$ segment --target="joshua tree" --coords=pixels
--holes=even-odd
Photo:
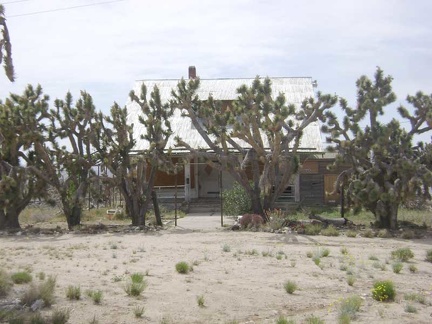
[[[0,28],[1,32],[0,39],[0,65],[4,60],[4,64],[5,74],[12,83],[15,79],[14,68],[12,58],[12,46],[10,40],[9,32],[7,27],[4,8],[2,4],[0,4]]]

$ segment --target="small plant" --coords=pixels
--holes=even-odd
[[[395,262],[397,263],[393,263],[392,268],[393,268],[393,272],[397,274],[399,274],[403,267],[403,264],[400,262]]]
[[[426,256],[425,260],[429,262],[432,262],[432,249],[430,249],[426,251]]]
[[[331,225],[326,228],[321,230],[321,235],[326,236],[332,236],[334,237],[339,236],[339,232],[337,228],[336,228],[332,225]]]
[[[222,248],[223,252],[230,252],[231,250],[231,249],[230,245],[226,244],[224,244]]]
[[[29,318],[29,323],[32,324],[45,324],[46,322],[46,321],[42,316],[40,313],[37,313],[33,315]],[[1,316],[0,318],[1,320]]]
[[[10,278],[7,274],[6,272],[1,269],[0,270],[0,298],[3,297],[7,296],[11,289],[13,284]]]
[[[318,317],[314,316],[315,315],[310,315],[310,316],[306,318],[306,323],[309,324],[324,324],[325,322]]]
[[[139,283],[143,282],[144,278],[144,274],[140,273],[134,273],[129,277],[131,277],[131,281],[134,283]]]
[[[346,264],[341,264],[339,269],[342,271],[347,271],[348,267]]]
[[[357,236],[357,232],[352,230],[350,230],[346,232],[346,236],[351,238],[355,238]]]
[[[308,251],[306,255],[308,258],[312,258],[313,254],[313,252],[312,251]]]
[[[69,285],[67,288],[66,293],[66,297],[71,300],[79,300],[81,297],[81,290],[79,286],[75,286]]]
[[[318,266],[320,265],[320,257],[318,256],[314,256],[312,259],[314,263]]]
[[[37,276],[38,276],[39,280],[43,281],[43,279],[44,281],[46,276],[44,272],[39,272]]]
[[[408,301],[414,301],[418,302],[422,304],[426,304],[426,299],[424,295],[425,294],[413,293],[407,293],[409,294],[404,294],[404,299]]]
[[[147,282],[144,280],[141,282],[131,282],[125,285],[124,288],[124,289],[128,296],[133,296],[135,297],[140,296],[147,286]]]
[[[177,272],[181,274],[187,274],[191,270],[189,264],[186,262],[183,261],[178,263],[175,266]]]
[[[304,233],[307,235],[319,235],[322,229],[322,225],[320,224],[306,224],[304,228]]]
[[[414,305],[410,304],[407,304],[405,307],[405,312],[410,313],[417,313],[417,309]]]
[[[68,322],[70,315],[70,310],[68,309],[62,309],[64,310],[56,309],[58,310],[54,310],[52,314],[51,319],[52,324],[64,324]]]
[[[416,273],[418,270],[416,266],[412,264],[409,266],[409,271],[412,273]]]
[[[205,307],[205,300],[203,295],[199,295],[201,296],[197,296],[197,302],[198,306],[202,308]]]
[[[277,254],[276,257],[277,260],[282,260],[283,256],[281,254]]]
[[[21,297],[21,304],[24,305],[31,306],[36,300],[40,299],[44,300],[45,306],[51,306],[54,301],[54,292],[56,281],[55,277],[49,276],[47,280],[37,286],[31,285],[28,290],[25,291]]]
[[[356,281],[356,280],[355,276],[351,275],[348,275],[347,278],[347,283],[349,286],[353,286]]]
[[[391,238],[392,236],[392,235],[387,229],[383,229],[379,231],[377,235],[380,238]]]
[[[392,251],[391,254],[392,258],[397,260],[401,262],[406,262],[410,259],[414,257],[414,253],[412,252],[410,248],[399,248],[399,249]]]
[[[289,294],[293,294],[297,288],[297,284],[295,282],[291,281],[286,281],[284,285],[284,287],[285,291]]]
[[[134,314],[136,318],[142,318],[143,315],[145,311],[145,307],[144,306],[140,307],[141,306],[136,306],[133,310]]]
[[[341,247],[340,252],[342,253],[340,254],[347,255],[349,253],[348,249],[345,247]]]
[[[393,301],[395,297],[396,293],[393,282],[389,280],[385,280],[387,281],[379,281],[375,282],[372,291],[372,297],[376,300],[382,302]]]
[[[338,314],[339,323],[350,323],[350,321],[355,319],[356,317],[356,313],[359,311],[363,301],[361,297],[356,295],[345,298],[342,301],[339,308],[339,316]]]
[[[369,260],[378,261],[379,260],[378,257],[377,257],[374,255],[370,255],[369,258]]]
[[[324,249],[320,251],[320,255],[323,257],[328,257],[330,254],[330,250],[326,248],[324,248]]]
[[[362,236],[367,238],[371,238],[375,237],[375,233],[370,229],[368,229],[364,232],[363,232]]]
[[[32,277],[30,273],[26,271],[20,271],[22,272],[17,272],[11,275],[11,277],[12,281],[16,284],[19,284],[28,283],[32,281]]]
[[[406,239],[413,239],[415,237],[415,233],[411,230],[406,230],[408,231],[404,231],[401,235],[401,238]]]
[[[296,323],[292,320],[289,320],[285,317],[281,315],[280,315],[278,319],[276,320],[276,324],[293,324]]]
[[[273,255],[274,254],[270,251],[269,250],[265,251],[262,251],[262,256],[265,257],[272,257]]]
[[[103,295],[103,292],[99,290],[95,291],[94,290],[91,294],[91,297],[94,303],[94,304],[98,304],[99,305],[101,303]]]
[[[290,263],[291,267],[295,267],[296,265],[296,261],[295,260],[291,260]]]

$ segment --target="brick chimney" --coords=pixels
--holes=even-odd
[[[189,66],[188,72],[189,76],[189,79],[195,79],[196,77],[196,70],[195,66]]]

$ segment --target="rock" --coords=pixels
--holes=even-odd
[[[35,301],[30,307],[33,312],[37,311],[42,309],[45,305],[44,301],[41,299],[39,299]]]

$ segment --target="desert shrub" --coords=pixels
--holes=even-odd
[[[17,272],[12,274],[11,277],[12,281],[16,284],[19,284],[28,283],[32,281],[32,277],[30,273],[26,271],[20,271],[22,272]]]
[[[357,232],[352,230],[350,230],[346,232],[346,236],[351,238],[355,238],[357,236]]]
[[[356,317],[356,313],[359,311],[363,301],[361,297],[356,295],[345,298],[345,299],[342,300],[339,309],[339,316],[338,314],[339,323],[350,323],[350,321],[355,319]]]
[[[4,297],[7,296],[11,289],[13,284],[9,276],[4,270],[0,269],[0,297]]]
[[[125,285],[124,288],[124,289],[128,296],[140,296],[147,286],[147,282],[144,280],[141,282],[131,282]]]
[[[36,300],[41,299],[44,301],[45,306],[49,306],[53,304],[54,300],[54,292],[56,281],[55,277],[49,276],[46,281],[37,285],[32,285],[22,294],[21,299],[21,304],[24,305],[31,306]]]
[[[422,304],[426,304],[426,299],[424,294],[416,293],[406,293],[408,294],[404,294],[404,299],[408,301],[414,301],[418,302]]]
[[[321,235],[326,236],[339,236],[339,232],[337,228],[336,228],[332,225],[331,225],[326,228],[321,230]]]
[[[399,249],[392,251],[391,254],[392,258],[402,262],[406,262],[410,259],[414,257],[414,253],[412,252],[410,248],[399,248]]]
[[[347,283],[349,286],[353,286],[356,280],[356,277],[352,275],[348,275],[347,278]]]
[[[201,296],[197,296],[197,305],[202,308],[203,307],[205,307],[205,299],[203,295],[199,295]]]
[[[389,280],[384,280],[386,281],[379,281],[375,282],[372,291],[372,297],[376,300],[381,302],[392,301],[394,300],[396,293],[393,282]]]
[[[54,310],[52,314],[51,319],[52,324],[63,324],[67,323],[70,317],[70,311],[69,309],[65,309],[61,310],[62,309],[56,309],[58,310]]]
[[[412,264],[409,266],[409,271],[412,273],[416,273],[418,270],[416,266]]]
[[[248,213],[251,211],[251,202],[250,198],[243,187],[237,183],[234,183],[232,189],[227,190],[223,190],[222,195],[223,205],[223,209],[224,215],[231,216],[236,216]]]
[[[292,320],[289,320],[285,317],[281,315],[280,315],[278,319],[276,320],[276,324],[293,324],[296,323]]]
[[[139,283],[143,282],[144,278],[144,274],[142,273],[134,273],[129,277],[131,277],[131,281],[135,283]]]
[[[379,231],[377,235],[380,238],[389,238],[393,237],[391,233],[386,229],[383,229]]]
[[[95,304],[100,304],[102,300],[103,294],[103,292],[99,290],[95,291],[91,291],[90,296]]]
[[[426,258],[425,260],[429,262],[432,262],[432,249],[430,249],[426,251]]]
[[[231,249],[230,245],[226,244],[224,244],[222,248],[223,252],[230,252],[231,250]]]
[[[285,212],[283,210],[279,209],[274,209],[266,211],[266,215],[268,220],[267,224],[271,230],[278,230],[285,226],[285,225],[287,221],[287,216]]]
[[[183,262],[178,262],[175,266],[177,272],[181,274],[187,274],[190,270],[190,266],[187,262],[181,261]]]
[[[296,289],[297,291],[297,284],[295,282],[291,281],[290,282],[289,280],[284,283],[284,287],[285,291],[289,294],[293,294]]]
[[[81,297],[81,290],[79,286],[75,286],[69,285],[67,288],[66,293],[66,297],[71,300],[79,300]]]
[[[239,222],[242,228],[246,228],[244,229],[251,228],[255,228],[257,229],[264,224],[264,220],[261,215],[255,214],[246,214],[241,217]]]
[[[325,322],[321,319],[320,318],[313,315],[311,315],[306,318],[306,322],[304,323],[311,324],[324,324]]]
[[[416,236],[415,235],[414,231],[410,230],[405,230],[407,231],[403,231],[402,235],[401,233],[401,238],[406,239],[412,239]]]
[[[322,249],[319,249],[319,252],[318,253],[323,257],[328,257],[330,254],[330,250],[326,248]]]
[[[397,263],[393,263],[392,268],[394,273],[399,274],[403,267],[403,264],[400,262],[395,262]]]
[[[308,224],[304,226],[304,233],[307,235],[317,235],[321,232],[322,228],[322,225],[320,224]]]
[[[407,304],[405,307],[405,312],[410,313],[417,313],[417,309],[414,305],[410,304]]]
[[[371,238],[375,237],[375,233],[370,229],[367,229],[366,231],[362,233],[362,236],[367,238]]]
[[[47,322],[42,316],[40,313],[35,313],[37,314],[33,314],[29,319],[29,323],[32,324],[46,324]]]
[[[349,253],[348,249],[345,247],[341,247],[340,250],[341,254],[346,255],[350,254]]]
[[[145,307],[144,306],[140,307],[141,306],[136,306],[133,310],[134,314],[136,318],[142,318],[143,315],[145,311]]]

